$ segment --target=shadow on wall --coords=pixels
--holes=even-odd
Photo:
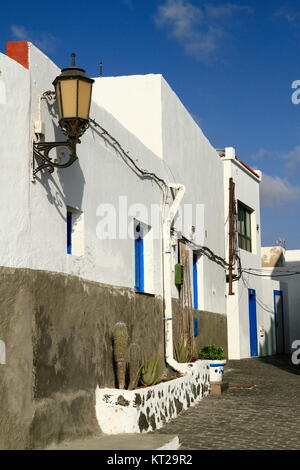
[[[293,274],[280,280],[280,289],[283,294],[283,308],[282,323],[284,342],[284,352],[289,353],[292,351],[292,343],[296,340],[300,340],[300,317],[299,313],[300,307],[300,275]],[[284,265],[285,269],[291,273],[294,272],[299,272],[300,261],[288,261],[286,260]]]
[[[50,172],[46,169],[37,174],[37,179],[45,189],[49,203],[54,205],[62,219],[66,222],[67,214],[66,208],[68,204],[70,204],[75,207],[81,209],[85,183],[85,179],[78,160],[67,168],[53,170],[57,173],[60,184],[60,186]],[[56,103],[48,100],[47,101],[48,110],[53,119],[52,123],[54,130],[54,136],[55,142],[63,142],[67,140],[67,138],[62,132],[57,123]],[[62,163],[66,161],[68,149],[60,147],[55,149],[51,150],[50,155],[54,160]]]
[[[275,342],[275,346],[277,354],[287,354],[291,352],[290,317],[289,306],[288,302],[289,296],[289,288],[288,283],[280,280],[279,284],[279,288],[273,291],[274,311],[274,320]],[[273,277],[273,279],[278,281],[278,277]]]
[[[278,289],[272,291],[273,305],[267,305],[260,300],[256,299],[259,305],[268,316],[270,322],[267,328],[264,328],[258,325],[257,335],[258,333],[259,356],[270,356],[276,354],[283,354],[288,351],[286,344],[285,331],[283,326],[284,324],[284,316],[286,312],[284,300],[285,298],[285,293],[281,284],[280,284]],[[287,324],[287,316],[285,319]]]
[[[271,319],[271,324],[269,330],[264,330],[264,334],[263,335],[264,339],[263,343],[259,343],[259,353],[260,357],[272,355],[272,354],[276,353],[276,347],[275,326],[275,321],[274,317],[272,318]],[[258,335],[260,335],[260,331],[258,331]],[[258,342],[259,340],[261,338],[258,338]]]

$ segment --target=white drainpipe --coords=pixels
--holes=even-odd
[[[175,370],[184,374],[187,370],[187,364],[180,364],[174,359],[173,352],[173,326],[172,303],[172,267],[171,263],[172,257],[171,236],[170,231],[172,222],[174,219],[185,192],[185,186],[181,184],[169,183],[169,187],[178,190],[175,198],[169,209],[168,213],[163,223],[163,276],[164,298],[164,310],[165,332],[165,356],[167,364],[171,366]]]

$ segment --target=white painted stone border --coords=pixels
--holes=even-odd
[[[98,386],[96,392],[96,416],[100,427],[103,432],[107,434],[135,433],[148,432],[153,431],[160,428],[171,419],[176,417],[181,411],[193,406],[209,393],[209,361],[201,360],[189,365],[190,369],[185,376],[173,380],[149,387],[132,390],[126,390],[107,388],[100,389]]]

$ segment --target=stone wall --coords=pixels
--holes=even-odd
[[[103,389],[97,388],[96,393],[96,413],[99,425],[104,432],[108,434],[133,433],[142,433],[154,431],[160,428],[167,422],[179,415],[181,411],[185,410],[191,406],[196,405],[203,397],[208,395],[209,387],[209,365],[208,361],[198,361],[190,365],[188,372],[182,377],[155,385],[134,390],[120,390],[107,388]]]

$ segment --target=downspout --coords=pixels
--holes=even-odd
[[[164,303],[165,338],[165,358],[168,365],[178,372],[185,373],[187,370],[187,365],[178,363],[174,358],[173,353],[173,326],[172,303],[172,267],[171,263],[172,259],[171,235],[170,233],[171,225],[175,217],[185,192],[185,186],[181,184],[169,183],[169,188],[176,189],[177,193],[175,198],[171,205],[167,214],[163,222],[163,281]]]

